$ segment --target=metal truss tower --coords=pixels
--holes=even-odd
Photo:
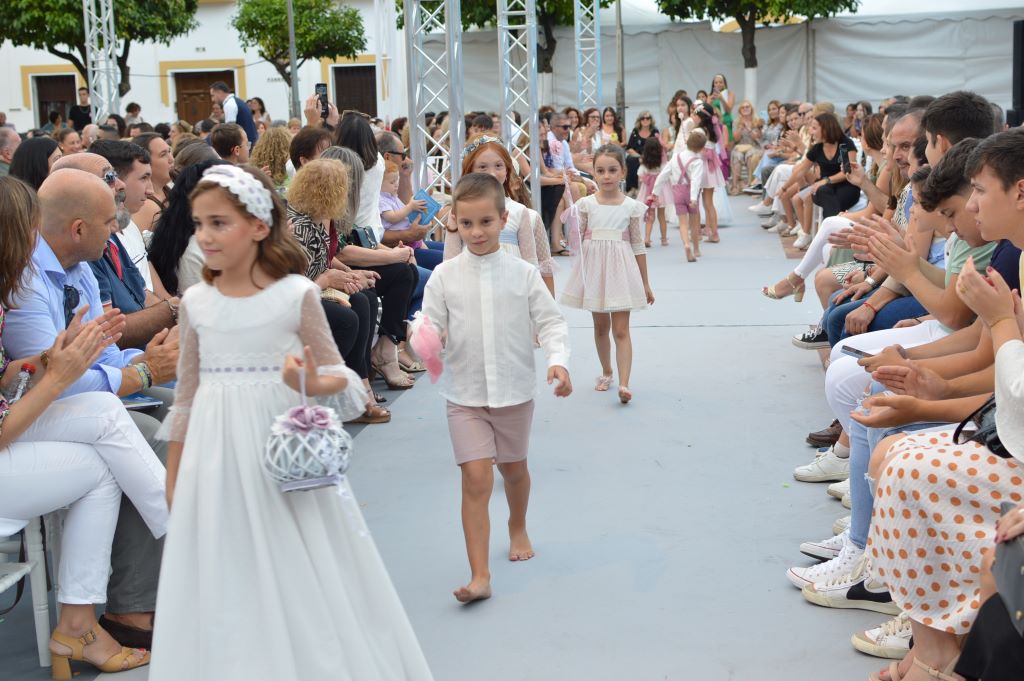
[[[503,95],[501,123],[501,135],[513,160],[526,159],[531,168],[530,183],[534,209],[539,210],[541,201],[540,182],[540,141],[536,133],[539,129],[538,115],[539,97],[537,51],[537,14],[534,0],[498,0],[498,41],[500,72],[500,84]],[[514,143],[524,134],[529,129],[529,152],[523,151]],[[522,122],[516,122],[514,111],[519,111]]]
[[[119,90],[120,74],[117,62],[117,41],[115,29],[113,0],[83,0],[83,11],[85,34],[87,75],[93,121],[101,122],[111,113],[120,113],[120,95]]]
[[[602,99],[601,58],[600,0],[574,0],[574,20],[577,78],[577,107],[582,111],[589,107],[600,107]]]
[[[465,136],[463,105],[462,32],[460,0],[407,0],[404,4],[408,96],[409,106],[410,152],[414,164],[413,183],[416,189],[430,187],[449,193],[461,174],[461,159]],[[440,139],[435,140],[426,125],[425,114],[431,112],[438,113],[448,111],[449,129]],[[427,36],[435,33],[444,35],[443,50],[427,50]]]

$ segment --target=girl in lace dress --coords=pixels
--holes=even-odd
[[[284,208],[268,178],[257,170],[226,165],[209,168],[191,196],[197,239],[207,259],[203,279],[182,297],[180,312],[181,347],[175,409],[164,424],[169,432],[167,493],[172,512],[162,561],[150,681],[218,681],[247,678],[298,681],[333,679],[352,681],[429,681],[432,675],[347,483],[314,491],[283,493],[262,469],[263,452],[274,418],[299,403],[299,374],[304,372],[307,395],[332,397],[343,420],[362,412],[367,396],[357,376],[343,364],[326,322],[316,285],[303,276],[307,261],[301,247],[288,235]]]
[[[529,194],[514,173],[515,163],[499,138],[484,135],[470,143],[464,153],[462,174],[481,172],[494,176],[503,187],[506,199],[505,204],[509,219],[500,234],[501,249],[528,262],[538,268],[546,287],[554,296],[553,262],[545,228],[541,215],[528,206]],[[449,226],[445,235],[444,259],[448,260],[463,251],[463,243],[458,231],[454,231],[454,216],[449,214]]]
[[[591,311],[593,316],[595,341],[603,373],[596,379],[596,391],[608,391],[613,379],[609,333],[613,331],[616,341],[616,362],[619,374],[618,398],[625,404],[631,400],[632,394],[628,386],[632,359],[632,346],[629,331],[630,310],[644,308],[655,301],[648,280],[646,257],[641,230],[641,221],[647,206],[625,196],[619,187],[625,173],[625,153],[616,145],[605,145],[596,152],[594,158],[595,176],[599,189],[597,193],[582,199],[573,207],[577,223],[570,240],[581,242],[572,246],[581,255],[576,259],[560,301],[565,305]]]

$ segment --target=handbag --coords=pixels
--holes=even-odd
[[[305,386],[305,370],[300,372],[301,404],[289,410],[275,419],[265,449],[263,460],[265,474],[278,483],[282,492],[315,490],[323,487],[340,485],[348,468],[352,450],[352,438],[343,428],[334,410],[324,406],[308,404]]]
[[[351,234],[351,240],[354,244],[367,249],[376,249],[379,245],[374,231],[372,227],[360,227],[354,225]]]
[[[959,424],[953,434],[953,439],[956,444],[964,444],[968,442],[976,442],[986,447],[991,453],[1003,458],[1010,458],[1011,454],[1002,444],[996,428],[996,405],[994,394],[977,410]]]
[[[1019,635],[1024,636],[1024,536],[1018,536],[1012,540],[996,545],[995,561],[992,568],[998,594],[1003,600],[1013,625]],[[1016,510],[1016,505],[1010,502],[1002,502],[1001,507],[1003,517]]]
[[[326,288],[321,290],[321,298],[325,300],[343,305],[348,307],[349,296],[347,293],[333,288]]]

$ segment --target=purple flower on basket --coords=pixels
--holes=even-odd
[[[329,409],[321,406],[298,406],[289,410],[286,415],[285,427],[293,432],[307,433],[313,430],[327,430],[331,425],[331,414]]]

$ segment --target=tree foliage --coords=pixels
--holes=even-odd
[[[557,44],[554,32],[555,26],[570,26],[574,24],[574,0],[537,0],[536,4],[539,30],[543,33],[543,40],[538,35],[538,72],[551,74],[553,58]],[[497,25],[497,2],[493,0],[462,0],[461,5],[462,28],[488,28]],[[396,0],[399,28],[403,25],[403,7],[402,0]],[[422,5],[432,8],[444,3],[443,0],[425,0]],[[609,7],[614,0],[600,0],[601,7]]]
[[[757,68],[754,34],[758,23],[782,22],[796,15],[810,18],[831,16],[841,11],[855,11],[859,0],[655,0],[662,14],[678,20],[725,20],[734,18],[740,26],[743,43],[742,50],[745,68]]]
[[[72,63],[83,76],[87,77],[87,61],[82,0],[6,0],[4,21],[0,22],[0,42],[10,40],[13,44],[45,50]],[[167,45],[176,37],[188,33],[197,25],[194,18],[199,0],[148,0],[144,2],[117,2],[114,7],[115,31],[118,39],[117,60],[120,72],[119,90],[122,97],[131,89],[128,62],[131,46],[138,42],[154,42]]]
[[[310,59],[322,59],[353,58],[367,47],[362,19],[358,10],[336,4],[331,0],[293,0],[297,59],[298,67]],[[289,42],[286,0],[240,0],[237,14],[231,22],[240,36],[240,44],[247,48],[255,48],[261,57],[271,63],[290,88],[292,81],[289,54]]]

